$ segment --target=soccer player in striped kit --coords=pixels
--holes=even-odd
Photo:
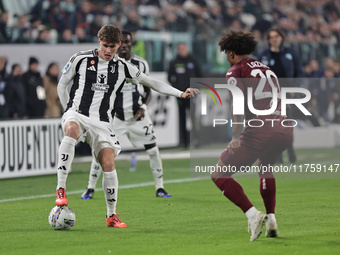
[[[175,89],[169,85],[145,75],[135,66],[124,59],[117,57],[116,53],[121,44],[121,31],[113,25],[105,25],[98,32],[99,49],[78,52],[72,56],[65,66],[58,84],[58,92],[61,103],[65,110],[62,120],[62,125],[65,135],[59,147],[58,166],[58,180],[55,204],[59,206],[63,206],[69,204],[66,195],[66,181],[74,156],[75,146],[79,138],[84,137],[91,147],[93,155],[100,164],[103,170],[103,188],[105,196],[107,209],[106,222],[109,227],[126,227],[126,224],[119,220],[116,213],[118,182],[114,159],[119,153],[121,148],[111,125],[112,119],[112,112],[117,94],[121,91],[127,79],[131,79],[135,82],[148,86],[163,94],[186,98],[199,93],[196,89],[188,89],[184,92]],[[67,88],[71,85],[70,94]]]
[[[150,167],[152,171],[154,179],[156,192],[157,197],[171,198],[171,195],[165,191],[163,183],[163,169],[159,151],[156,141],[156,137],[153,129],[153,125],[147,111],[147,104],[149,103],[151,96],[151,92],[150,88],[142,85],[127,81],[124,85],[121,91],[117,95],[114,111],[115,111],[112,127],[115,134],[119,137],[124,134],[126,134],[131,143],[135,146],[144,146],[150,160]],[[140,70],[147,75],[149,75],[149,67],[147,61],[131,52],[132,44],[132,34],[126,31],[122,31],[122,39],[120,48],[118,50],[118,56],[134,64]],[[92,161],[88,184],[86,191],[81,196],[82,199],[90,199],[93,197],[96,184],[100,176],[101,170],[100,164],[94,159]]]

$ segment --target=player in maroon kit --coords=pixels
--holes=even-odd
[[[211,173],[211,177],[224,196],[225,196],[236,205],[246,214],[251,232],[250,242],[256,240],[261,234],[263,225],[266,223],[266,237],[277,237],[279,233],[275,217],[276,191],[276,186],[274,177],[272,172],[259,171],[260,183],[260,191],[266,210],[266,214],[256,209],[245,194],[240,184],[230,176],[235,172],[227,171],[218,171],[218,169],[227,169],[231,167],[240,171],[246,167],[252,166],[257,161],[259,168],[263,166],[271,166],[275,163],[277,159],[292,141],[293,126],[289,125],[282,125],[282,121],[285,121],[286,117],[281,115],[281,109],[280,98],[276,97],[280,93],[280,88],[276,75],[269,67],[254,59],[249,58],[250,53],[254,51],[256,47],[256,41],[251,33],[231,31],[220,38],[219,45],[221,51],[225,52],[229,63],[231,67],[228,71],[226,77],[228,84],[234,85],[242,91],[244,95],[245,103],[244,115],[232,115],[232,139],[226,149],[221,155],[216,167],[217,171]],[[247,100],[250,87],[251,91],[252,104],[256,110],[265,110],[272,109],[271,114],[263,115],[253,114],[254,110],[250,109]],[[247,124],[243,132],[242,132],[244,117]],[[250,125],[249,121],[255,121],[259,122],[255,125]],[[277,101],[272,108],[274,97]],[[265,121],[269,119],[276,121]]]

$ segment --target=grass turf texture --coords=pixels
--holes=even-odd
[[[304,179],[300,178],[277,178],[277,205],[276,212],[280,233],[280,238],[266,238],[263,232],[259,239],[254,242],[249,241],[250,236],[247,232],[247,220],[242,211],[227,200],[210,180],[202,180],[190,182],[166,184],[166,190],[173,195],[172,199],[155,198],[154,186],[119,190],[118,210],[121,219],[129,226],[125,229],[108,228],[105,223],[106,210],[103,191],[96,191],[93,199],[85,201],[80,199],[80,194],[68,194],[69,206],[76,212],[76,224],[71,231],[54,231],[49,225],[47,219],[50,210],[54,205],[54,196],[50,197],[6,202],[0,202],[0,233],[1,239],[0,254],[226,254],[338,254],[340,249],[340,178],[321,179],[315,178]],[[55,193],[56,175],[0,180],[0,200],[20,197]],[[152,176],[148,161],[139,161],[137,171],[132,173],[128,171],[128,162],[116,161],[120,185],[147,182],[152,182]],[[165,180],[189,178],[189,158],[179,160],[163,160]],[[73,164],[73,171],[69,174],[67,191],[84,190],[87,184],[89,163]],[[314,161],[317,156],[320,161],[336,161],[340,152],[339,148],[327,150],[297,150],[298,157],[302,158],[303,162]],[[264,210],[262,199],[259,193],[259,180],[254,178],[238,178],[249,198],[258,209]]]

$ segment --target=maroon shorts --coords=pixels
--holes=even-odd
[[[260,160],[262,165],[273,165],[277,160],[281,154],[292,142],[292,133],[261,132],[247,133],[245,132],[241,137],[241,147],[232,154],[229,151],[227,146],[226,150],[221,154],[220,160],[226,165],[235,166],[238,172],[242,166],[251,166],[258,159]]]

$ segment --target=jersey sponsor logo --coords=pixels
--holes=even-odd
[[[91,89],[93,91],[101,91],[107,93],[109,88],[109,85],[107,84],[93,83]]]
[[[91,90],[94,91],[101,91],[107,93],[109,88],[109,85],[105,83],[106,81],[106,77],[107,79],[106,75],[102,74],[100,74],[97,78],[98,83],[92,83],[92,85]]]
[[[130,92],[135,93],[137,91],[137,87],[136,85],[131,83],[130,81],[133,81],[130,79],[126,79],[126,83],[124,85],[121,90],[121,93]]]

